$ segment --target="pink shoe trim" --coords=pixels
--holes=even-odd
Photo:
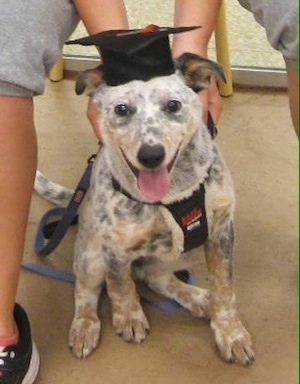
[[[19,339],[19,334],[18,329],[15,323],[15,332],[12,336],[4,337],[0,337],[0,346],[2,347],[6,347],[17,344]]]

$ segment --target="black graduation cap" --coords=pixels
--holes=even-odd
[[[172,58],[168,35],[190,31],[199,28],[199,26],[170,28],[160,28],[154,25],[150,25],[144,29],[122,30],[112,30],[103,32],[68,42],[65,44],[78,44],[86,46],[94,45],[100,48],[102,61],[104,72],[104,79],[108,85],[117,85],[124,84],[133,80],[141,80],[146,81],[154,77],[171,75],[175,71]]]

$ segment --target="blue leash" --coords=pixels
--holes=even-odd
[[[71,200],[66,208],[56,207],[47,212],[42,218],[40,223],[38,229],[35,241],[35,252],[40,256],[48,256],[59,244],[76,217],[78,209],[89,187],[91,172],[95,157],[95,154],[89,158],[87,166],[71,199]],[[54,230],[50,237],[48,242],[45,241],[45,235],[44,230],[50,218],[56,217],[58,216],[61,218],[54,227]]]
[[[76,279],[74,274],[73,273],[57,269],[43,265],[40,265],[25,261],[23,261],[22,266],[23,268],[27,270],[43,276],[49,278],[60,281],[68,283],[74,284]]]
[[[42,276],[66,283],[75,284],[76,278],[74,274],[70,272],[65,271],[56,269],[48,266],[35,264],[27,261],[23,261],[22,266],[24,269]],[[157,300],[149,299],[141,296],[142,301],[158,309],[168,312],[174,312],[183,308],[174,300]],[[189,272],[185,271],[188,273],[187,282],[189,284],[193,284],[192,278]]]

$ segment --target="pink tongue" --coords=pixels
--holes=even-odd
[[[158,201],[162,199],[168,192],[170,187],[170,176],[166,167],[157,170],[145,171],[139,171],[138,182],[138,186],[143,195],[147,198],[154,201]]]

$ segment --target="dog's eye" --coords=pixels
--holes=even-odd
[[[178,111],[179,110],[180,110],[182,105],[180,101],[176,100],[169,100],[167,104],[167,109],[169,112],[173,112],[173,113]]]
[[[128,105],[124,103],[119,103],[121,104],[116,105],[114,109],[114,110],[117,115],[122,117],[125,116],[129,115],[131,112],[131,110]]]

